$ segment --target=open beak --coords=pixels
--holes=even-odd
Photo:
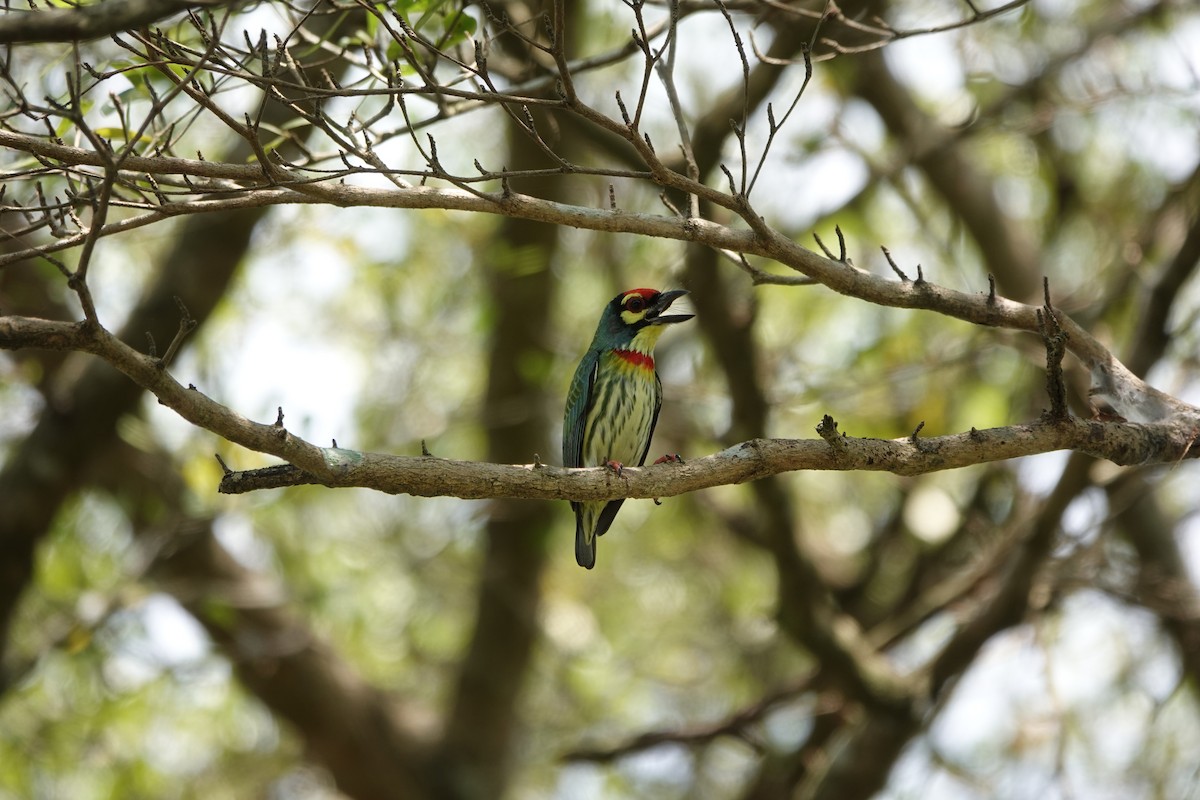
[[[693,318],[693,314],[685,314],[663,315],[676,299],[689,293],[685,290],[672,290],[661,293],[655,303],[650,309],[646,317],[646,321],[652,324],[667,324],[683,322]]]

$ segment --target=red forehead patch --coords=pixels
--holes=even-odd
[[[650,288],[638,288],[627,291],[622,295],[623,299],[627,298],[632,295],[639,295],[645,299],[648,299],[659,294],[658,290]]]

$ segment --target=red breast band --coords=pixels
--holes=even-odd
[[[632,350],[617,349],[612,351],[617,357],[632,365],[646,369],[653,370],[655,366],[655,363],[652,355]]]

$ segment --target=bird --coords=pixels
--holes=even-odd
[[[662,384],[655,368],[653,349],[667,326],[687,321],[695,315],[666,313],[674,301],[689,293],[685,290],[660,291],[649,288],[636,288],[617,295],[604,308],[590,346],[577,367],[567,396],[563,429],[563,463],[565,467],[607,466],[619,474],[625,465],[643,466],[662,405]],[[579,565],[591,570],[595,565],[597,538],[607,532],[624,500],[570,502],[576,519],[575,555]]]

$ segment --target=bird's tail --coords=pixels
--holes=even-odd
[[[590,569],[594,567],[596,559],[596,539],[595,530],[596,514],[585,503],[572,503],[576,520],[575,551],[577,562],[580,566]]]

